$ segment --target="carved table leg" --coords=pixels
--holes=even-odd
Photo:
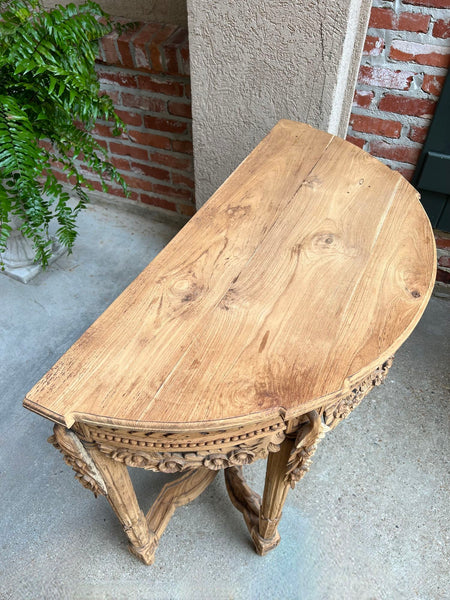
[[[303,424],[298,428],[296,437],[287,437],[282,443],[278,452],[269,454],[267,465],[265,485],[262,502],[257,494],[251,490],[245,482],[241,468],[232,467],[225,470],[226,485],[231,500],[235,507],[242,512],[258,554],[263,555],[278,545],[280,538],[277,528],[289,487],[294,487],[296,482],[307,472],[311,459],[318,442],[328,428],[323,424],[320,416],[315,410],[306,415],[308,422]]]
[[[288,438],[281,444],[280,451],[269,455],[267,463],[265,483],[262,502],[259,515],[259,530],[257,536],[252,536],[257,553],[262,556],[278,545],[280,538],[277,528],[282,515],[282,511],[290,485],[290,483],[286,477],[286,466],[294,446],[294,440]]]
[[[89,452],[105,483],[107,493],[106,496],[111,506],[119,519],[130,542],[129,547],[130,552],[148,565],[153,564],[155,551],[159,540],[155,533],[149,529],[146,518],[139,506],[129,474],[126,465],[116,461],[94,448],[89,448]]]
[[[47,440],[63,453],[65,462],[73,468],[79,481],[96,495],[101,494],[105,495],[124,528],[130,542],[129,547],[130,551],[147,565],[152,564],[159,540],[176,508],[185,505],[201,494],[217,475],[218,471],[201,467],[187,471],[176,480],[165,485],[146,516],[141,511],[125,464],[115,460],[99,450],[90,442],[82,443],[75,433],[60,425],[54,425],[54,435]]]

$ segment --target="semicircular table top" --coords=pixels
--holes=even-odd
[[[343,393],[394,353],[417,324],[431,295],[437,258],[432,230],[416,191],[404,178],[358,148],[341,139],[297,122],[281,120],[203,207],[27,395],[24,406],[68,427],[77,421],[110,426],[169,431],[200,429],[205,431],[270,419],[277,415],[293,417],[324,404],[324,400]]]

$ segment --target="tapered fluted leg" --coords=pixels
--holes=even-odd
[[[262,502],[259,496],[248,487],[243,476],[242,468],[234,467],[226,469],[225,474],[227,489],[231,500],[235,507],[242,512],[258,554],[264,555],[279,544],[280,537],[277,529],[289,488],[294,487],[296,482],[306,473],[309,467],[311,457],[315,450],[319,439],[323,436],[325,428],[319,415],[315,410],[306,415],[308,421],[303,423],[283,441],[278,452],[269,454],[267,464],[265,484]]]
[[[290,487],[290,483],[286,477],[286,468],[295,441],[287,437],[281,445],[279,452],[270,454],[268,458],[267,465],[265,483],[262,502],[259,514],[259,534],[257,540],[254,539],[257,552],[261,555],[264,555],[279,543],[280,537],[277,528],[282,515],[283,507]]]
[[[75,433],[60,425],[54,425],[54,435],[49,438],[49,442],[62,452],[65,460],[75,471],[78,480],[96,495],[105,495],[120,521],[129,540],[129,550],[147,565],[152,564],[154,560],[154,555],[160,538],[177,508],[190,502],[203,492],[216,476],[217,471],[201,467],[185,471],[176,480],[166,484],[162,489],[147,515],[140,509],[126,465],[102,452],[90,441],[81,441]]]
[[[147,565],[153,564],[155,551],[158,543],[158,537],[148,526],[146,518],[139,506],[129,474],[126,465],[116,461],[94,448],[90,448],[89,452],[105,484],[106,490],[106,497],[121,523],[130,543],[129,547],[130,551]]]

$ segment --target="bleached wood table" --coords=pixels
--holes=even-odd
[[[365,395],[385,378],[396,350],[413,330],[425,308],[433,287],[436,260],[433,234],[417,193],[402,177],[362,151],[339,138],[295,122],[281,121],[172,241],[66,353],[26,397],[25,407],[57,423],[50,441],[60,450],[84,486],[107,497],[130,541],[130,550],[147,564],[152,564],[157,543],[176,507],[191,501],[207,487],[219,470],[224,469],[230,500],[243,514],[258,553],[263,554],[279,543],[277,528],[288,489],[305,474],[319,439],[352,411]],[[138,505],[126,466],[170,473],[182,472],[178,480],[165,485],[146,517]],[[267,473],[262,501],[244,482],[242,466],[268,456]]]

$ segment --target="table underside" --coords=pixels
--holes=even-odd
[[[391,357],[355,386],[348,395],[339,397],[315,410],[304,413],[291,420],[277,419],[231,429],[208,432],[161,432],[119,429],[77,422],[70,430],[57,423],[49,440],[64,456],[65,461],[74,469],[81,484],[96,495],[105,495],[122,524],[129,539],[129,550],[146,564],[152,564],[159,540],[176,508],[193,500],[212,482],[219,470],[225,470],[227,488],[232,504],[242,512],[257,552],[263,555],[278,544],[280,538],[277,529],[288,490],[307,472],[318,443],[324,434],[349,415],[373,387],[380,385],[385,379],[392,362]],[[146,516],[140,509],[126,466],[136,467],[167,473],[181,473],[178,479],[165,485]],[[265,487],[262,500],[245,482],[242,467],[259,459],[268,457]]]

